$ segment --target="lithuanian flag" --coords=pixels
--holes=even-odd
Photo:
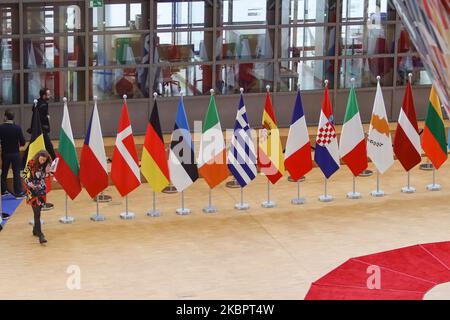
[[[425,153],[432,163],[435,168],[439,169],[442,164],[446,161],[448,156],[445,129],[441,107],[440,101],[437,93],[433,85],[431,91],[425,123],[425,127],[423,132],[422,147]]]

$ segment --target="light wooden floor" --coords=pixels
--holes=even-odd
[[[415,195],[406,195],[399,192],[406,180],[406,176],[397,164],[382,179],[382,187],[388,194],[385,198],[375,199],[367,195],[375,186],[375,177],[358,179],[358,188],[364,195],[363,200],[347,200],[344,195],[352,188],[348,168],[344,167],[330,180],[329,190],[337,199],[327,205],[316,200],[323,190],[323,178],[318,169],[314,169],[302,186],[302,193],[308,200],[307,205],[296,207],[290,205],[290,199],[295,196],[295,185],[284,180],[273,189],[273,199],[279,203],[277,209],[261,209],[260,202],[265,198],[266,178],[260,177],[246,189],[245,196],[252,207],[248,212],[237,212],[232,207],[239,197],[239,191],[220,187],[214,192],[215,203],[220,209],[219,214],[208,216],[202,213],[201,208],[207,201],[207,186],[201,179],[186,192],[186,203],[193,211],[192,216],[180,217],[173,212],[179,205],[179,195],[163,195],[157,200],[163,212],[163,217],[155,219],[146,217],[145,212],[151,206],[150,190],[145,184],[130,196],[130,209],[138,214],[135,221],[121,221],[118,216],[125,206],[113,188],[108,189],[115,201],[100,207],[109,220],[102,223],[94,223],[88,220],[95,207],[84,192],[77,201],[69,203],[70,213],[77,219],[75,225],[61,225],[58,221],[64,207],[64,198],[61,190],[50,193],[49,200],[57,205],[55,210],[44,214],[45,223],[44,230],[49,242],[47,246],[40,246],[31,234],[31,228],[27,223],[31,216],[31,209],[23,203],[0,235],[0,298],[93,299],[303,299],[312,282],[351,257],[422,243],[450,240],[450,163],[445,164],[438,174],[438,180],[443,186],[442,192],[427,192],[424,186],[431,181],[431,173],[414,169],[411,182],[419,189]],[[78,265],[81,271],[81,290],[69,290],[66,286],[68,275],[65,270],[71,265]]]

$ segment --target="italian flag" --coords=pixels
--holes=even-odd
[[[62,125],[59,138],[59,144],[57,152],[57,166],[54,175],[56,179],[60,184],[70,198],[74,200],[81,191],[81,186],[79,176],[79,166],[70,121],[67,105],[65,101],[64,106]]]
[[[225,144],[215,101],[214,95],[212,95],[210,101],[207,113],[204,120],[203,128],[200,145],[198,161],[199,173],[205,180],[211,189],[215,187],[226,179],[229,175],[226,158],[226,153]]]
[[[349,97],[347,105],[345,117],[340,139],[340,154],[343,161],[350,169],[354,176],[358,176],[363,171],[367,168],[368,164],[364,131],[361,120],[354,87],[352,88]]]
[[[436,169],[439,169],[443,163],[447,160],[448,155],[447,150],[446,135],[440,101],[437,93],[433,85],[431,91],[427,113],[425,121],[425,127],[423,132],[422,147],[425,153]]]

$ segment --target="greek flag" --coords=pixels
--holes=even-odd
[[[257,161],[254,143],[253,142],[250,128],[246,112],[243,96],[241,92],[240,103],[237,113],[234,131],[231,142],[230,148],[228,154],[228,166],[230,171],[241,187],[245,187],[250,182],[255,179],[257,172]]]

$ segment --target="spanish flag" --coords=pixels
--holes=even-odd
[[[422,147],[425,153],[436,169],[439,169],[442,164],[446,161],[448,156],[446,138],[445,127],[439,98],[434,86],[433,86],[431,90],[430,98],[428,106],[428,109],[425,121],[425,127],[423,132]]]
[[[31,137],[30,142],[28,146],[27,160],[26,163],[36,155],[39,151],[47,149],[45,147],[45,146],[42,129],[39,114],[39,110],[35,107],[33,111],[33,116],[31,130]]]
[[[258,164],[262,173],[267,177],[272,184],[275,184],[279,179],[283,177],[285,171],[284,162],[283,149],[278,128],[277,125],[269,92],[267,92],[262,120],[262,125],[263,129],[261,130],[259,138],[258,159]]]
[[[146,133],[142,155],[141,164],[141,171],[148,183],[155,192],[162,192],[163,189],[169,185],[170,178],[169,173],[167,157],[159,117],[157,102],[155,100]]]

